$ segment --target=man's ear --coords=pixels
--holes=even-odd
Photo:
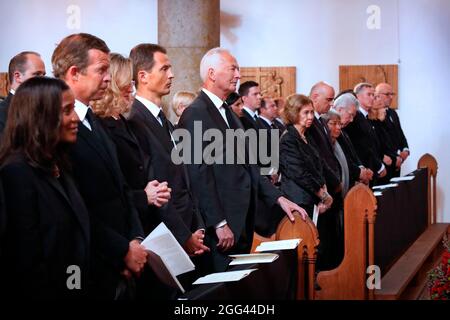
[[[79,68],[76,66],[70,66],[66,73],[66,79],[73,81],[73,82],[78,81],[79,76],[80,72]]]
[[[207,77],[213,81],[217,80],[216,79],[215,70],[213,68],[209,68],[208,71],[207,75],[209,76]]]
[[[13,75],[13,79],[14,83],[19,84],[20,84],[23,82],[21,81],[22,77],[22,73],[20,71],[16,70],[17,71],[14,71]]]
[[[138,70],[137,77],[137,84],[142,83],[142,84],[146,84],[148,81],[148,72],[144,71],[145,70],[140,70],[139,72]]]

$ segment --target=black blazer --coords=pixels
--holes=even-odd
[[[149,181],[153,180],[154,174],[153,169],[150,164],[150,158],[141,148],[137,139],[129,126],[128,122],[121,114],[118,121],[111,117],[102,118],[100,119],[103,126],[115,145],[121,170],[128,185],[131,189],[136,209],[138,210],[141,221],[144,228],[144,233],[147,234],[152,231],[144,227],[150,225],[156,225],[154,207],[148,205],[147,196],[144,189]]]
[[[375,178],[382,165],[383,156],[379,141],[373,127],[368,119],[358,110],[358,111],[354,119],[344,130],[350,138],[359,158],[365,167],[371,169],[374,173]]]
[[[333,194],[339,185],[341,181],[340,165],[334,154],[333,149],[330,138],[328,133],[328,129],[321,121],[314,117],[312,126],[307,130],[305,134],[309,141],[316,149],[324,161],[323,166],[323,173],[329,193]]]
[[[312,214],[311,207],[317,203],[321,200],[314,194],[325,184],[324,171],[324,162],[322,158],[311,143],[305,143],[296,129],[293,125],[288,125],[286,131],[281,138],[280,147],[280,161],[281,183],[280,188],[287,197],[296,203],[307,208],[309,214]]]
[[[390,136],[392,138],[396,148],[401,151],[403,151],[403,149],[408,148],[408,143],[403,131],[398,114],[397,113],[394,109],[388,108],[387,109],[386,120],[387,129]]]
[[[7,159],[1,170],[1,178],[5,188],[6,210],[8,217],[8,224],[5,239],[5,250],[1,265],[2,290],[12,297],[25,297],[35,299],[66,299],[83,297],[86,293],[89,270],[90,248],[90,228],[88,212],[80,195],[71,177],[62,171],[59,180],[43,169],[30,166],[22,155],[16,155]],[[73,265],[78,266],[80,270],[81,280],[81,290],[68,290],[66,283],[69,277],[73,274],[68,267]]]
[[[337,139],[345,155],[348,164],[349,170],[349,175],[350,181],[349,186],[350,188],[358,181],[360,176],[361,170],[360,166],[363,166],[357,154],[351,141],[346,132],[342,130],[340,135]]]
[[[0,136],[2,135],[6,125],[6,122],[8,114],[9,107],[12,99],[13,95],[12,93],[9,93],[5,99],[6,100],[1,101],[0,104]]]
[[[188,179],[186,169],[184,165],[175,165],[171,158],[171,153],[174,146],[172,141],[169,135],[146,107],[141,102],[136,99],[133,103],[129,119],[129,123],[141,146],[143,151],[150,157],[150,164],[153,169],[154,174],[154,178],[161,182],[166,180],[172,189],[172,197],[168,204],[160,208],[155,209],[159,217],[160,221],[163,221],[182,245],[190,238],[193,232],[203,227],[203,222],[195,208],[195,202],[190,191],[190,182]],[[167,120],[171,133],[174,129],[171,123]]]
[[[120,273],[125,267],[124,258],[128,251],[130,241],[144,235],[137,211],[134,205],[132,194],[122,174],[114,145],[100,124],[97,127],[101,140],[97,139],[92,132],[80,122],[77,141],[70,152],[73,165],[73,174],[90,214],[91,220],[93,254],[92,261],[92,293],[94,297],[110,299],[114,298],[117,284],[122,277]]]
[[[261,176],[257,165],[239,164],[235,162],[231,164],[226,164],[227,150],[225,140],[218,152],[223,154],[224,163],[207,164],[202,157],[200,163],[195,163],[192,158],[188,167],[191,180],[196,182],[192,184],[194,193],[199,202],[199,208],[207,228],[207,240],[211,249],[213,270],[221,271],[225,270],[229,262],[228,255],[231,251],[224,253],[217,251],[217,238],[215,232],[215,225],[225,219],[235,236],[236,246],[231,252],[248,253],[251,247],[253,237],[255,212],[257,211],[257,197],[261,198],[269,207],[273,206],[282,194],[272,186],[266,177]],[[205,130],[218,128],[225,138],[227,126],[219,111],[207,95],[202,90],[199,95],[183,113],[179,122],[179,127],[189,130],[192,142],[202,143],[202,152],[209,143],[202,141],[201,137],[194,135],[194,121],[202,123],[202,135]],[[236,127],[243,129],[242,125],[236,115],[231,112],[232,119]]]

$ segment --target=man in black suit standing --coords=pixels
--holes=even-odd
[[[375,131],[368,119],[368,113],[374,102],[374,90],[372,85],[368,83],[361,83],[356,85],[354,91],[357,97],[359,104],[359,108],[354,119],[344,130],[350,138],[358,156],[362,163],[365,167],[371,169],[374,174],[374,178],[371,183],[375,183],[377,177],[381,178],[387,175],[386,165],[383,162],[383,152],[380,148],[380,144]]]
[[[199,203],[199,208],[206,224],[206,235],[205,240],[211,249],[211,257],[208,268],[212,271],[224,271],[230,261],[228,254],[249,252],[252,244],[254,228],[254,218],[257,211],[257,197],[263,198],[268,206],[280,205],[292,221],[292,212],[298,211],[304,219],[306,212],[301,208],[284,197],[270,182],[266,177],[260,175],[260,171],[257,165],[246,162],[240,163],[243,153],[248,154],[248,145],[241,143],[241,149],[226,141],[226,132],[236,134],[244,128],[237,117],[224,102],[227,96],[236,90],[236,86],[240,76],[238,63],[228,50],[220,48],[214,48],[207,52],[202,59],[200,65],[200,75],[204,85],[201,91],[189,108],[184,111],[179,123],[179,128],[187,129],[191,138],[191,144],[182,146],[188,148],[199,144],[202,148],[192,148],[188,167],[191,180],[195,182],[193,189]],[[203,156],[213,144],[202,140],[205,132],[220,134],[223,138],[222,142],[215,144],[218,148],[216,153],[211,153],[212,159]]]
[[[10,86],[10,90],[6,99],[0,102],[0,135],[2,134],[5,127],[8,113],[8,109],[12,98],[19,85],[31,77],[40,76],[45,76],[46,73],[45,68],[45,64],[38,53],[30,51],[25,51],[16,55],[10,60],[8,74]]]
[[[334,154],[332,145],[327,126],[324,125],[320,118],[320,115],[325,114],[329,111],[333,103],[335,92],[333,87],[324,82],[319,82],[313,86],[310,92],[310,98],[313,102],[314,112],[315,116],[311,127],[307,132],[307,137],[312,144],[324,160],[324,176],[328,190],[334,198],[335,194],[339,193],[341,189],[340,172],[340,168],[339,163]]]
[[[152,168],[158,181],[167,181],[172,189],[172,198],[168,205],[155,209],[161,221],[165,222],[176,238],[189,255],[200,255],[209,250],[203,243],[204,233],[202,220],[195,206],[195,202],[190,189],[190,182],[184,164],[176,165],[171,161],[171,152],[175,145],[175,141],[172,134],[174,127],[166,118],[162,109],[162,97],[170,93],[170,89],[173,78],[172,67],[165,48],[154,44],[141,44],[136,46],[131,50],[130,57],[133,63],[133,75],[137,88],[135,99],[130,112],[129,122],[144,152],[149,154]]]
[[[386,109],[386,128],[394,143],[398,154],[402,160],[402,163],[409,157],[410,153],[408,143],[403,131],[398,114],[394,109],[390,108],[393,98],[396,95],[393,91],[392,86],[387,83],[381,83],[376,86],[375,91],[375,95],[379,98]],[[396,170],[394,176],[400,176],[400,169]]]
[[[101,99],[110,81],[109,66],[109,49],[103,40],[86,33],[68,35],[59,43],[52,55],[52,64],[55,77],[65,80],[75,95],[75,110],[80,120],[77,142],[71,152],[73,174],[90,215],[92,235],[92,261],[89,293],[92,298],[101,299],[122,299],[131,294],[126,285],[133,275],[139,275],[146,262],[147,254],[144,247],[140,244],[143,234],[137,211],[134,206],[131,192],[124,180],[113,144],[89,105],[90,101]]]
[[[254,81],[246,81],[240,85],[238,92],[242,99],[244,105],[242,111],[242,115],[240,119],[243,125],[246,130],[251,129],[257,130],[260,129],[265,129],[264,125],[260,121],[257,113],[261,105],[262,98],[260,88],[258,83]]]

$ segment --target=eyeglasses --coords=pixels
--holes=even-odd
[[[396,93],[392,92],[387,92],[389,93],[378,93],[380,94],[388,96],[392,96],[392,97],[396,96]]]
[[[339,121],[330,121],[329,120],[328,125],[335,126],[340,126],[341,128],[342,124],[340,121]]]

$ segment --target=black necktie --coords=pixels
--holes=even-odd
[[[273,129],[277,129],[277,128],[273,122],[272,122],[270,126],[272,130]]]
[[[161,109],[158,115],[159,119],[161,120],[161,124],[163,128],[169,139],[170,143],[174,143],[172,142],[171,133],[171,132],[169,124],[167,119],[164,114],[162,110]]]
[[[258,117],[255,113],[254,117],[255,123],[258,119]]]
[[[88,110],[86,116],[87,119],[91,127],[91,130],[94,136],[100,141],[102,141],[102,138],[100,134],[96,117],[93,112],[91,108],[88,108]]]
[[[229,128],[233,129],[237,129],[238,128],[234,121],[234,120],[231,113],[232,112],[227,104],[224,102],[222,106],[225,110],[226,117],[227,119]]]

